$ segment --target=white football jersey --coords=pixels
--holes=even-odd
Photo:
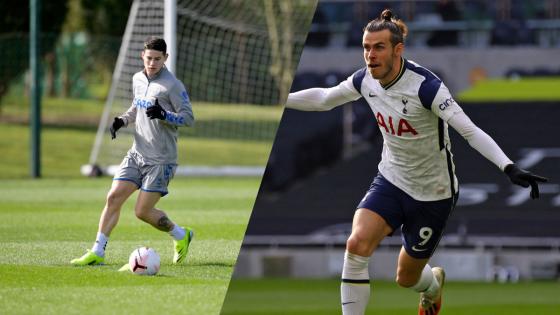
[[[455,170],[448,131],[447,121],[455,114],[463,110],[454,100],[447,88],[438,77],[428,70],[409,60],[402,59],[402,65],[398,76],[386,86],[381,86],[378,80],[373,78],[366,67],[357,71],[340,84],[347,96],[357,99],[361,96],[367,101],[375,116],[377,124],[384,139],[381,162],[378,167],[380,172],[385,178],[415,199],[421,201],[432,201],[450,198],[458,189],[458,181],[455,175]]]

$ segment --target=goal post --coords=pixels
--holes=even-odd
[[[169,55],[169,56],[166,62],[166,66],[171,72],[175,73],[176,68],[177,36],[177,11],[176,0],[164,0],[164,39],[166,42],[168,51],[173,53]]]
[[[180,128],[178,175],[222,175],[262,175],[282,112],[282,104],[286,99],[299,58],[302,51],[317,1],[299,0],[238,0],[232,1],[210,0],[135,0],[132,5],[113,75],[111,85],[90,156],[89,164],[82,167],[82,174],[100,173],[110,174],[120,162],[132,144],[133,125],[119,130],[119,135],[114,141],[109,138],[108,129],[114,117],[126,111],[132,100],[132,76],[144,67],[140,57],[144,40],[151,35],[163,37],[167,41],[169,57],[165,65],[184,83],[192,103],[196,122],[194,128]],[[251,157],[251,149],[258,153],[260,162],[252,164],[242,157]],[[200,152],[211,146],[213,157],[208,159]]]

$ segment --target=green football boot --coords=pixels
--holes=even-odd
[[[82,257],[71,260],[71,264],[75,266],[100,265],[104,263],[104,257],[101,257],[95,254],[95,253],[88,249],[86,253]]]
[[[182,263],[186,258],[188,251],[189,245],[192,240],[194,236],[194,231],[190,228],[186,227],[188,228],[183,227],[186,233],[184,239],[178,241],[174,240],[174,249],[175,251],[173,259],[173,263],[176,264]]]

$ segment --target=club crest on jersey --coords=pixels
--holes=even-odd
[[[396,126],[395,126],[393,117],[388,115],[387,124],[385,118],[379,111],[376,115],[376,119],[380,129],[382,128],[388,133],[394,135],[401,136],[406,133],[410,133],[413,135],[417,135],[418,133],[406,119],[400,118]]]
[[[404,115],[405,114],[407,113],[407,109],[406,106],[408,102],[408,98],[405,96],[403,96],[402,100],[401,100],[404,106],[403,111]]]

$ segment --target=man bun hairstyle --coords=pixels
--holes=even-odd
[[[403,43],[408,33],[408,29],[406,25],[402,20],[395,17],[393,13],[390,9],[384,9],[378,18],[371,21],[364,27],[364,32],[374,32],[381,31],[386,29],[390,31],[391,35],[391,42],[393,47],[399,43]]]
[[[165,40],[161,38],[154,36],[150,36],[145,40],[144,45],[144,50],[152,50],[161,51],[165,56],[167,46]]]

